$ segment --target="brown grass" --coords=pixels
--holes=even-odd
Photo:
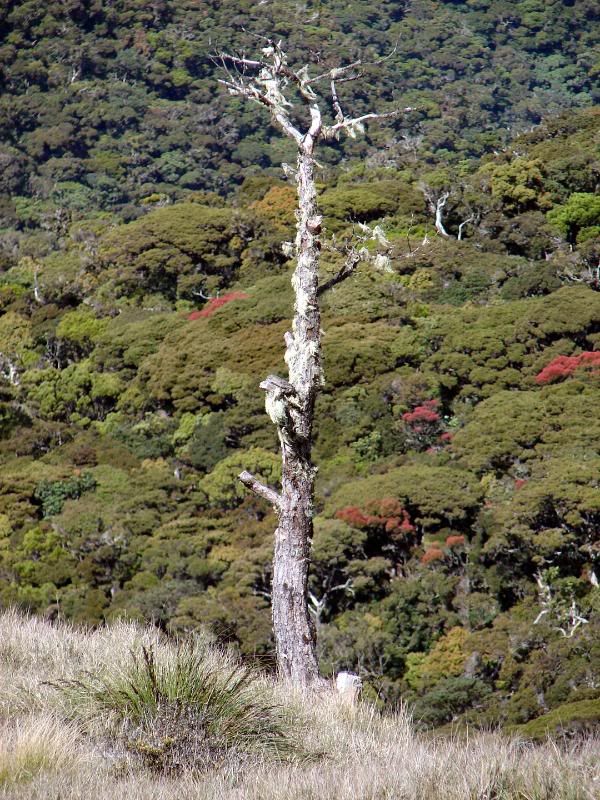
[[[81,631],[8,612],[0,616],[0,797],[16,800],[160,800],[598,800],[600,796],[600,740],[589,739],[559,746],[553,743],[535,745],[497,734],[475,734],[466,739],[423,738],[414,732],[406,712],[386,717],[365,705],[352,709],[340,704],[333,694],[324,693],[314,702],[280,684],[261,682],[273,701],[288,706],[303,722],[293,735],[300,736],[303,750],[314,753],[314,758],[282,763],[260,755],[238,760],[231,758],[204,774],[187,770],[173,777],[162,776],[114,747],[101,720],[75,722],[62,694],[49,684],[87,674],[106,674],[107,669],[125,669],[135,648],[145,647],[172,655],[172,646],[155,631],[121,623],[96,631]],[[209,647],[215,661],[225,657]],[[232,669],[230,660],[223,669]]]

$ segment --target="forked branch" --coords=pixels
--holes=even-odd
[[[268,108],[275,120],[286,134],[301,144],[309,138],[314,142],[320,138],[328,140],[339,139],[343,132],[353,138],[364,131],[364,123],[373,120],[391,119],[414,110],[410,107],[382,113],[369,113],[354,117],[344,115],[337,87],[339,83],[352,82],[363,76],[359,69],[365,62],[358,60],[344,66],[333,68],[311,78],[307,64],[297,71],[288,66],[285,52],[281,49],[281,44],[265,38],[265,45],[261,50],[266,59],[251,59],[221,51],[213,56],[213,61],[222,68],[226,76],[218,81],[232,94],[249,99]],[[310,112],[310,123],[304,135],[289,117],[293,104],[284,92],[291,83]],[[317,95],[312,86],[325,80],[329,81],[334,123],[330,125],[323,125]],[[370,63],[377,64],[394,54],[382,59]]]
[[[361,262],[369,262],[376,268],[383,271],[390,270],[388,252],[390,245],[383,230],[379,225],[373,228],[361,222],[358,226],[360,233],[354,231],[351,243],[346,243],[344,251],[337,247],[335,239],[327,245],[327,249],[338,254],[344,252],[345,258],[342,267],[331,277],[319,285],[317,293],[319,297],[330,289],[339,284],[351,276]],[[375,241],[383,250],[379,250],[374,253],[366,246],[369,241]]]

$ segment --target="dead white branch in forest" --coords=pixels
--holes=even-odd
[[[430,188],[426,186],[420,186],[423,192],[427,201],[430,211],[434,215],[435,227],[439,234],[446,238],[450,238],[448,233],[443,223],[443,212],[450,195],[450,191],[445,191],[440,194],[438,194]]]
[[[19,371],[15,362],[9,357],[0,352],[0,375],[6,379],[13,386],[17,386],[20,384]]]
[[[546,615],[551,614],[561,624],[554,626],[554,630],[558,631],[566,638],[572,638],[575,633],[580,626],[585,624],[589,624],[589,620],[583,617],[580,613],[574,598],[572,598],[568,610],[554,597],[551,586],[548,580],[542,573],[538,572],[535,577],[539,592],[539,600],[542,608],[533,623],[536,626]]]

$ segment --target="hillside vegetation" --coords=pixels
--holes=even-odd
[[[11,231],[5,241],[11,246],[34,234],[36,249],[52,248],[54,240],[67,234],[70,220],[90,213],[127,220],[137,217],[146,204],[200,190],[229,194],[247,176],[278,173],[281,161],[293,160],[293,151],[255,111],[229,100],[220,89],[211,55],[220,47],[255,49],[257,34],[284,40],[294,63],[309,61],[318,71],[335,64],[387,56],[385,63],[367,67],[359,86],[345,84],[343,94],[357,114],[379,108],[416,106],[415,114],[342,147],[326,147],[320,158],[331,168],[347,159],[367,160],[374,166],[455,163],[498,149],[520,131],[566,109],[589,107],[598,102],[598,9],[594,0],[471,0],[464,2],[420,0],[372,3],[367,0],[312,0],[306,3],[272,0],[259,4],[245,0],[167,0],[112,2],[105,0],[52,0],[43,4],[31,0],[4,0],[0,7],[0,161],[3,176],[0,205],[1,227]]]
[[[398,54],[366,76],[365,95],[353,98],[358,111],[373,104],[369,80],[378,84],[384,102],[416,102],[411,150],[402,129],[384,128],[363,144],[325,154],[320,196],[326,231],[342,245],[358,223],[381,224],[392,244],[389,270],[363,270],[324,296],[325,387],[319,401],[315,457],[319,471],[310,597],[324,674],[345,668],[361,672],[368,697],[379,703],[409,702],[423,728],[465,722],[533,731],[587,729],[600,717],[599,468],[600,293],[599,110],[591,105],[588,52],[594,33],[592,3],[512,3],[422,3],[347,6],[331,2],[311,9],[314,41],[327,41],[341,60],[399,37]],[[274,514],[235,480],[243,467],[276,485],[279,471],[277,444],[257,383],[269,373],[283,370],[283,337],[291,314],[290,270],[281,244],[293,236],[295,196],[272,165],[288,156],[254,109],[223,110],[201,32],[210,29],[220,42],[232,4],[153,3],[97,4],[7,4],[3,8],[4,63],[12,64],[0,110],[6,146],[1,162],[9,179],[0,239],[0,604],[95,625],[122,618],[149,621],[172,634],[212,631],[248,659],[271,665],[270,568]],[[260,6],[278,34],[290,36],[292,57],[298,44],[281,2]],[[581,105],[511,139],[503,150],[500,126],[528,127],[541,112]],[[324,251],[323,278],[338,269],[337,255]],[[444,196],[442,235],[434,229],[434,208]]]
[[[482,800],[535,798],[539,800],[589,800],[597,795],[599,743],[591,738],[577,743],[537,744],[493,734],[472,734],[465,739],[417,736],[405,711],[383,716],[367,704],[350,708],[325,689],[316,703],[243,668],[204,638],[180,647],[151,630],[120,622],[91,633],[7,613],[0,616],[0,796],[16,800],[67,800],[91,796],[104,800],[194,800],[277,800],[399,798],[410,800]],[[196,670],[187,670],[193,657]]]
[[[516,142],[512,151],[478,165],[460,181],[439,170],[436,179],[453,193],[446,221],[449,237],[436,235],[418,178],[396,170],[347,172],[321,190],[327,227],[342,240],[353,221],[381,221],[394,245],[390,272],[363,271],[325,298],[325,386],[319,405],[316,451],[320,472],[311,592],[324,669],[357,668],[383,699],[410,698],[423,724],[444,724],[460,714],[480,723],[523,724],[560,705],[585,702],[598,713],[598,535],[600,512],[597,400],[600,296],[596,290],[600,213],[592,190],[598,179],[598,114],[593,111],[553,122]],[[272,647],[268,593],[274,516],[235,480],[243,467],[276,484],[279,467],[275,438],[257,386],[261,376],[282,369],[282,338],[290,313],[289,266],[280,245],[291,234],[293,193],[287,185],[247,180],[234,203],[192,196],[121,226],[75,223],[61,251],[38,259],[25,256],[1,275],[0,350],[2,357],[1,602],[93,623],[123,615],[150,620],[175,633],[209,627],[248,656],[268,657]],[[467,202],[478,220],[460,242],[454,237]]]

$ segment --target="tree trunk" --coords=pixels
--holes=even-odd
[[[272,595],[273,618],[278,664],[283,677],[290,678],[297,684],[307,685],[318,680],[315,628],[307,604],[307,585],[313,529],[313,505],[315,469],[311,461],[312,433],[315,399],[321,380],[320,347],[320,315],[318,301],[319,230],[321,221],[317,211],[312,140],[307,138],[298,157],[297,189],[299,201],[296,242],[296,268],[292,281],[295,292],[295,313],[292,332],[286,334],[286,361],[289,371],[289,381],[295,392],[292,400],[288,401],[291,431],[279,428],[282,453],[282,486],[278,528],[275,537]]]
[[[321,219],[318,213],[314,175],[314,147],[319,140],[337,140],[343,132],[355,137],[367,120],[397,116],[398,110],[383,114],[369,113],[353,118],[344,116],[336,86],[336,80],[351,81],[359,77],[360,61],[334,68],[309,81],[307,65],[296,72],[289,67],[286,54],[273,40],[260,50],[266,59],[248,59],[222,52],[217,54],[226,76],[221,82],[231,94],[245,98],[269,109],[272,118],[286,135],[293,139],[298,149],[296,181],[298,201],[295,249],[296,268],[292,280],[295,297],[295,310],[292,331],[285,334],[288,381],[271,374],[259,385],[266,391],[265,408],[278,430],[282,453],[282,483],[281,495],[245,470],[239,476],[242,483],[274,506],[279,517],[273,561],[272,604],[278,668],[281,675],[299,685],[319,684],[315,629],[308,610],[308,572],[313,531],[313,506],[315,470],[311,460],[312,434],[315,400],[322,381],[319,294],[350,276],[361,261],[371,259],[365,244],[368,238],[388,245],[378,227],[360,240],[360,248],[351,247],[339,272],[319,287],[318,283]],[[310,114],[310,125],[304,133],[289,116],[293,104],[286,99],[284,91],[292,85]],[[315,86],[325,79],[329,83],[335,122],[324,126]],[[381,256],[377,254],[372,263],[381,268]]]

